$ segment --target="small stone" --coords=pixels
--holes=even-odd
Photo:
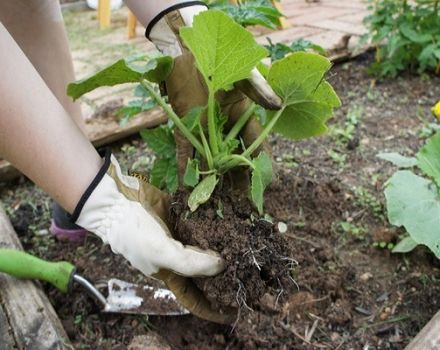
[[[286,223],[282,222],[278,222],[277,226],[278,230],[281,234],[283,234],[287,232],[287,228],[288,228]]]
[[[37,237],[38,236],[44,236],[49,234],[49,231],[46,229],[42,229],[36,232]]]
[[[365,273],[360,276],[360,280],[364,282],[366,282],[372,278],[374,276],[369,272],[367,272]]]
[[[332,333],[331,333],[330,337],[332,342],[335,343],[340,341],[341,337],[339,333],[335,332],[334,332]]]
[[[389,315],[388,313],[384,312],[382,312],[379,317],[381,321],[383,321],[387,319]]]
[[[163,338],[154,332],[150,332],[144,335],[135,336],[130,343],[127,348],[129,350],[171,350],[171,348]]]

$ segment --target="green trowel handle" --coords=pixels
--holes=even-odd
[[[18,278],[29,279],[36,279],[49,282],[50,283],[61,291],[66,292],[68,291],[71,279],[75,270],[75,266],[67,262],[50,262],[43,260],[21,251],[10,249],[0,249],[0,272],[3,272]]]

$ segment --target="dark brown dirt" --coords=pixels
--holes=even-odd
[[[395,151],[407,155],[413,155],[438,124],[429,109],[440,97],[440,78],[432,75],[418,76],[404,75],[396,79],[376,82],[364,70],[372,57],[368,55],[332,68],[330,80],[343,101],[343,107],[338,110],[327,135],[294,143],[275,136],[270,139],[280,176],[267,192],[265,207],[273,219],[276,235],[279,221],[287,225],[287,232],[283,234],[291,255],[298,263],[291,274],[300,289],[285,289],[276,303],[277,293],[263,294],[253,312],[243,311],[235,328],[222,326],[200,320],[192,316],[172,317],[155,317],[102,314],[94,302],[77,288],[67,297],[48,285],[44,286],[76,349],[125,349],[136,336],[155,330],[175,349],[341,349],[403,349],[425,324],[440,308],[440,263],[423,246],[404,256],[375,246],[376,242],[397,243],[403,232],[387,223],[383,192],[383,184],[395,170],[393,166],[377,159],[376,154],[382,151]],[[80,272],[99,285],[108,278],[115,276],[132,282],[145,283],[150,281],[135,271],[120,257],[115,256],[91,234],[83,245],[58,242],[46,233],[50,218],[50,199],[28,181],[22,179],[6,185],[0,185],[0,197],[26,249],[39,256],[54,260],[68,260],[79,266]],[[115,145],[114,150],[118,159],[125,165],[151,166],[151,153],[141,141],[134,139],[123,145]],[[350,112],[359,108],[361,112],[352,138],[347,140],[334,131],[344,129]]]
[[[184,192],[179,193],[173,198],[172,220],[176,237],[184,243],[206,249],[211,249],[217,252],[224,258],[226,265],[224,272],[211,278],[195,278],[196,283],[210,301],[214,309],[220,310],[224,307],[231,307],[237,309],[247,308],[252,309],[259,306],[261,298],[265,295],[275,297],[292,284],[290,272],[296,261],[290,257],[290,252],[285,238],[275,231],[272,223],[266,220],[258,218],[247,197],[243,196],[243,192],[230,192],[224,185],[212,196],[210,200],[193,213],[188,210],[187,203],[188,194]]]

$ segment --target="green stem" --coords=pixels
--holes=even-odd
[[[248,109],[245,112],[238,120],[229,132],[226,137],[224,141],[226,143],[235,138],[239,133],[241,129],[242,129],[249,119],[254,113],[256,108],[256,104],[252,103]]]
[[[255,140],[241,155],[245,157],[249,157],[265,140],[268,136],[271,131],[284,111],[284,107],[279,110],[278,110],[274,116],[265,127],[259,136]]]
[[[215,98],[214,94],[211,89],[209,89],[208,102],[208,129],[209,143],[211,147],[213,157],[219,153],[219,148],[218,144],[216,128],[215,107]]]
[[[253,169],[255,168],[255,166],[252,162],[252,161],[241,155],[233,154],[228,156],[223,159],[220,165],[223,171],[226,171],[237,166],[244,165],[246,165]]]
[[[200,142],[183,123],[177,115],[172,109],[154,89],[153,86],[144,80],[142,80],[141,83],[144,88],[148,90],[150,94],[158,104],[162,107],[169,117],[175,124],[183,134],[201,155],[207,158],[207,156],[203,146]]]
[[[213,170],[214,166],[213,158],[211,152],[210,148],[205,136],[201,123],[198,124],[198,125],[201,138],[206,154],[206,159],[208,163],[208,166],[209,170]]]

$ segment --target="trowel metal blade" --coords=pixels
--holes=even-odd
[[[116,279],[110,279],[108,282],[108,292],[107,303],[103,311],[107,312],[118,313],[140,314],[157,315],[184,315],[190,312],[179,304],[175,296],[170,290],[163,288],[155,287],[148,285],[139,285]]]

